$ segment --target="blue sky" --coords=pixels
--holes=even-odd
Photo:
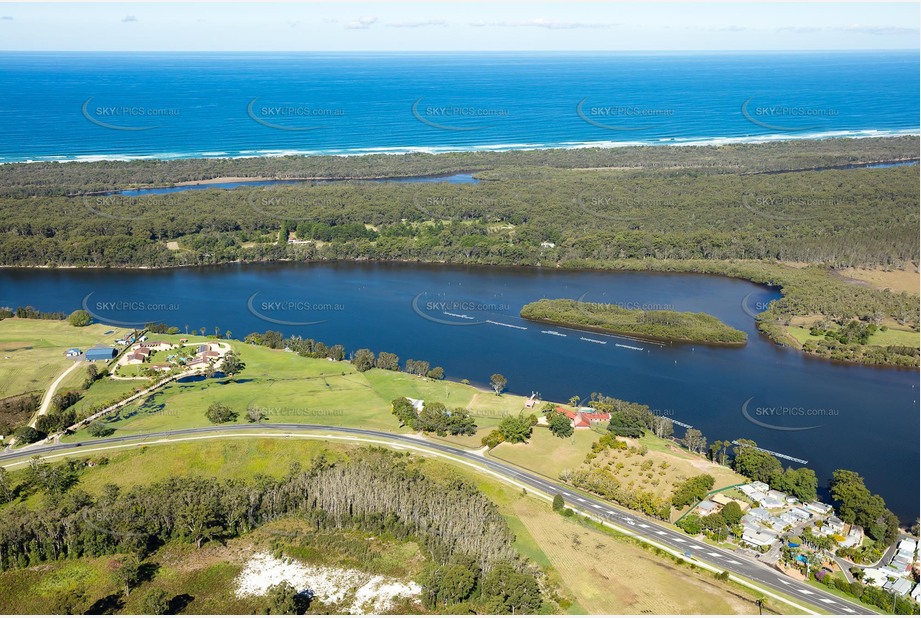
[[[504,2],[440,3],[339,2],[258,4],[246,3],[147,4],[114,2],[46,4],[0,3],[0,49],[38,51],[577,51],[682,50],[814,50],[919,49],[919,5],[915,3],[577,3]]]

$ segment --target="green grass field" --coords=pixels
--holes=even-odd
[[[918,348],[921,344],[921,333],[890,328],[886,332],[878,331],[869,337],[868,345],[881,346],[888,346],[892,345],[913,347]],[[811,335],[809,327],[797,326],[787,326],[785,330],[801,344],[810,341],[815,341],[824,340],[824,337]]]
[[[300,357],[296,354],[235,342],[230,343],[247,367],[231,379],[216,379],[184,384],[173,382],[154,394],[121,410],[117,419],[109,422],[117,435],[131,433],[195,427],[210,425],[203,414],[213,402],[219,402],[237,411],[240,416],[237,422],[245,422],[244,413],[248,408],[258,408],[266,413],[268,422],[353,426],[399,432],[401,428],[391,412],[391,400],[403,396],[470,408],[482,428],[478,436],[450,438],[455,442],[468,446],[478,446],[480,436],[496,425],[503,415],[517,413],[524,408],[524,397],[510,395],[497,396],[468,385],[427,379],[403,373],[374,369],[360,374],[350,363]],[[77,405],[84,406],[110,402],[112,398],[144,385],[145,381],[104,379],[94,385]],[[64,441],[79,441],[87,438],[85,430],[66,437]],[[178,343],[179,336],[157,336]],[[200,337],[188,337],[191,343],[208,340]]]
[[[579,518],[567,519],[552,511],[548,503],[517,488],[465,466],[449,464],[437,457],[428,457],[419,464],[427,476],[444,480],[458,478],[474,482],[499,508],[516,535],[515,548],[542,569],[569,613],[632,614],[659,613],[690,614],[703,613],[756,614],[755,595],[645,550],[635,543],[581,522]],[[248,479],[260,474],[279,476],[287,472],[293,462],[304,464],[324,451],[331,458],[345,457],[358,446],[338,441],[274,438],[223,439],[155,445],[137,449],[107,452],[108,463],[84,470],[78,487],[97,496],[109,482],[124,488],[181,475]],[[132,592],[122,611],[138,611],[139,600],[150,586],[157,585],[171,594],[189,594],[195,598],[185,611],[199,613],[253,612],[248,604],[227,593],[244,560],[270,531],[265,529],[243,539],[232,540],[225,546],[206,544],[198,552],[192,545],[170,544],[151,559],[161,565],[153,581]],[[52,591],[86,590],[87,603],[116,591],[107,567],[108,558],[51,563],[38,568],[0,573],[0,608],[23,613],[45,611],[59,601]],[[399,568],[410,574],[417,555],[405,543],[375,549],[374,571],[396,575]],[[306,547],[289,554],[312,563],[352,565],[342,562],[355,556],[331,555]],[[32,496],[25,506],[38,506],[41,497]]]
[[[43,391],[65,370],[75,362],[65,356],[66,350],[74,346],[83,350],[96,344],[110,344],[131,330],[97,324],[79,328],[71,326],[67,321],[9,318],[0,321],[0,398],[31,391]],[[82,383],[85,374],[78,370],[67,379],[68,386],[75,387]]]

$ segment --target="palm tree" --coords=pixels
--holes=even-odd
[[[762,615],[762,610],[763,606],[767,599],[763,596],[759,596],[756,600],[755,602],[757,605],[759,609],[759,615]]]

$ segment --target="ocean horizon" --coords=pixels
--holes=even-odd
[[[860,138],[919,134],[919,61],[917,51],[871,52],[788,52],[436,53],[210,53],[0,52],[0,81],[7,96],[0,110],[0,162],[269,157],[292,155],[356,155],[664,145],[712,145],[842,137]]]

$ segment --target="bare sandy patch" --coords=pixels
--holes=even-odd
[[[884,290],[888,289],[894,292],[906,292],[918,295],[921,288],[919,280],[919,274],[917,269],[903,270],[894,270],[850,268],[834,271],[838,276],[852,283],[864,284],[877,289]]]
[[[405,582],[356,570],[306,565],[296,560],[276,558],[267,553],[257,553],[251,557],[236,580],[238,597],[262,595],[273,585],[286,581],[300,591],[310,591],[313,596],[325,604],[339,606],[350,614],[380,614],[389,610],[397,598],[418,598],[422,588],[414,582]]]

